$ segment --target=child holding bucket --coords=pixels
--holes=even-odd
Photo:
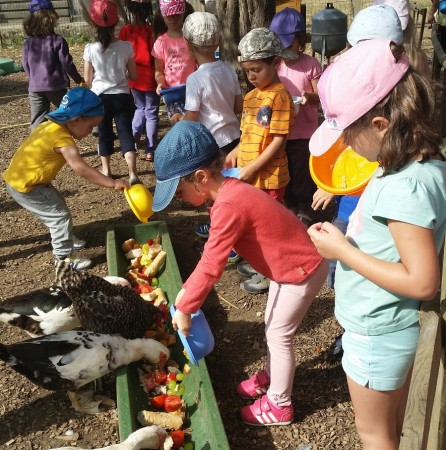
[[[51,184],[66,162],[78,174],[93,184],[118,190],[129,187],[127,181],[119,179],[115,180],[105,176],[87,164],[82,158],[74,140],[81,140],[89,135],[94,127],[102,120],[104,111],[100,98],[90,90],[82,87],[75,87],[66,93],[59,108],[46,116],[48,120],[36,127],[20,146],[3,175],[7,190],[14,200],[41,220],[49,229],[52,241],[53,252],[57,261],[64,260],[76,269],[86,269],[92,264],[91,260],[80,256],[72,251],[74,246],[72,230],[73,226],[71,213],[62,194]]]
[[[157,179],[152,210],[159,211],[167,207],[174,196],[195,206],[202,205],[208,198],[214,202],[210,212],[212,224],[209,237],[200,261],[176,298],[176,311],[172,319],[173,326],[188,336],[191,323],[191,314],[198,311],[212,287],[220,278],[224,270],[229,252],[233,248],[257,269],[271,280],[265,315],[265,330],[267,342],[267,358],[265,368],[238,385],[237,391],[241,397],[254,400],[253,404],[241,409],[241,418],[245,423],[256,426],[271,425],[285,425],[292,422],[294,415],[291,397],[295,368],[293,341],[296,330],[323,283],[327,273],[327,262],[318,255],[306,232],[306,228],[298,218],[265,192],[235,178],[226,178],[221,175],[222,163],[219,147],[209,130],[198,122],[179,121],[167,134],[160,143],[155,154],[154,168]]]
[[[379,161],[380,166],[365,190],[350,220],[346,236],[329,222],[314,224],[308,232],[319,251],[325,258],[338,260],[335,284],[335,316],[344,329],[342,364],[346,374],[355,414],[356,426],[365,450],[377,449],[398,450],[412,368],[419,336],[419,310],[421,301],[430,301],[438,290],[440,275],[438,256],[444,237],[446,225],[446,163],[441,154],[442,139],[436,126],[434,94],[428,80],[411,66],[403,48],[388,40],[374,39],[359,43],[339,57],[323,74],[317,86],[326,119],[310,140],[310,151],[316,156],[325,152],[341,135],[345,142],[370,161]]]
[[[159,0],[159,12],[162,16],[164,26],[161,33],[155,21],[155,34],[156,38],[151,55],[155,58],[155,78],[157,85],[156,92],[161,96],[161,90],[172,87],[184,85],[188,76],[196,70],[196,63],[194,59],[190,54],[182,32],[182,28],[186,11],[186,4],[185,0]],[[181,98],[171,103],[166,100],[166,106],[169,119],[176,113],[184,114],[184,93]]]
[[[91,84],[91,88],[102,100],[104,107],[104,119],[99,125],[99,144],[98,149],[102,166],[102,174],[111,177],[111,156],[114,151],[114,143],[113,120],[115,121],[122,152],[128,166],[130,185],[140,183],[137,173],[135,144],[132,132],[132,122],[134,107],[128,84],[128,79],[133,80],[137,79],[137,71],[131,42],[117,40],[114,34],[116,25],[119,19],[115,3],[110,0],[92,0],[90,6],[90,16],[95,28],[97,41],[91,44],[87,44],[84,51],[84,77],[86,82]]]
[[[301,103],[294,124],[287,141],[285,149],[288,160],[288,167],[290,175],[290,181],[286,188],[284,198],[285,203],[308,227],[312,221],[312,198],[316,190],[316,186],[310,175],[309,166],[309,139],[318,126],[318,114],[319,98],[317,88],[318,80],[322,73],[322,68],[317,59],[304,53],[306,44],[306,26],[304,18],[301,13],[293,8],[285,8],[274,16],[269,28],[278,35],[284,47],[299,55],[296,60],[282,60],[277,68],[278,76],[292,96],[301,97]]]
[[[145,155],[147,161],[153,161],[153,153],[157,144],[158,122],[158,118],[160,98],[156,91],[154,63],[151,53],[153,46],[153,32],[151,22],[153,18],[152,5],[150,2],[143,2],[132,0],[126,0],[126,7],[132,18],[132,22],[123,26],[120,30],[118,36],[119,39],[131,42],[134,50],[136,67],[138,75],[136,80],[129,80],[129,85],[136,108],[133,117],[132,124],[133,136],[136,143],[140,141],[142,135],[146,133],[146,140]]]
[[[23,27],[27,37],[22,48],[22,64],[29,81],[28,91],[31,114],[31,131],[46,119],[45,116],[51,111],[51,104],[58,106],[70,85],[69,76],[78,84],[82,84],[83,80],[74,63],[66,40],[54,31],[58,21],[59,17],[50,0],[31,0],[29,4],[29,14],[23,22]]]

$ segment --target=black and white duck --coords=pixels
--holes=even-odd
[[[154,324],[160,324],[165,318],[165,313],[152,304],[143,300],[141,296],[134,290],[129,288],[111,284],[100,277],[86,271],[77,271],[61,260],[56,266],[56,283],[65,292],[72,302],[74,311],[80,322],[83,329],[100,333],[117,334],[128,339],[142,338],[147,330]]]
[[[51,286],[42,288],[23,294],[12,297],[0,302],[0,321],[21,328],[31,336],[35,337],[59,332],[72,330],[80,326],[79,320],[73,311],[72,302],[68,295],[57,284]],[[130,285],[127,280],[121,277],[114,277],[108,276],[103,278],[110,283],[130,287]]]
[[[87,384],[124,365],[143,359],[147,360],[151,363],[164,365],[168,358],[170,353],[167,347],[154,339],[126,339],[120,336],[77,330],[72,330],[31,339],[8,345],[0,344],[0,358],[17,372],[22,374],[35,384],[49,390],[64,390],[75,391]]]

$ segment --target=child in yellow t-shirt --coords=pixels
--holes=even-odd
[[[34,129],[17,150],[3,176],[7,191],[16,202],[40,219],[50,229],[53,251],[57,261],[64,260],[76,269],[86,269],[92,264],[91,260],[79,256],[73,253],[76,241],[72,231],[73,226],[71,213],[62,194],[51,184],[66,162],[78,174],[93,184],[114,189],[121,190],[130,186],[126,180],[109,178],[90,166],[83,160],[75,143],[75,139],[80,140],[88,136],[103,118],[104,111],[101,99],[90,90],[82,87],[75,87],[64,96],[58,109],[46,115],[47,121],[42,123]],[[79,241],[84,245],[85,241]]]
[[[276,66],[282,59],[297,59],[298,55],[284,48],[278,36],[267,28],[257,28],[250,31],[240,42],[238,47],[241,54],[238,58],[246,74],[249,81],[256,88],[246,94],[243,105],[240,144],[226,157],[226,167],[236,167],[240,169],[238,178],[259,188],[282,204],[286,186],[290,180],[288,168],[288,163],[285,147],[286,141],[294,123],[294,105],[290,94],[278,77]],[[268,288],[268,280],[256,273],[245,261],[238,266],[238,272],[247,276],[252,275],[251,279],[240,284],[241,288],[251,293],[265,292]]]

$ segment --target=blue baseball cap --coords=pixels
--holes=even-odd
[[[84,87],[74,87],[66,93],[61,102],[59,108],[52,112],[47,114],[46,118],[58,124],[64,124],[72,121],[80,117],[92,117],[104,115],[104,110],[102,100],[93,92],[89,89]]]
[[[171,129],[161,141],[156,150],[154,160],[154,164],[155,174],[157,179],[153,203],[152,207],[153,211],[160,211],[168,206],[175,194],[181,177],[188,175],[201,168],[209,164],[220,156],[219,148],[214,138],[208,129],[200,123],[192,121],[187,121],[183,120],[174,125]]]
[[[29,3],[29,12],[34,12],[40,10],[49,10],[54,9],[51,1],[49,0],[31,0]]]

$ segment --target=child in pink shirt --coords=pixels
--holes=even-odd
[[[161,141],[156,151],[154,164],[157,180],[153,205],[154,211],[160,211],[168,205],[174,196],[195,206],[199,206],[209,199],[214,202],[210,212],[212,225],[200,262],[183,286],[176,299],[176,311],[172,319],[173,327],[188,335],[191,323],[191,315],[201,307],[213,285],[220,279],[227,262],[227,256],[232,248],[250,263],[254,269],[271,279],[265,315],[265,331],[268,350],[265,368],[238,385],[237,391],[240,396],[253,400],[253,404],[241,409],[241,418],[246,424],[255,426],[291,424],[294,414],[291,398],[295,368],[293,341],[296,330],[325,280],[329,263],[318,255],[306,232],[306,228],[297,217],[265,192],[235,178],[225,178],[221,173],[223,163],[218,145],[209,130],[201,123],[183,120],[177,123]]]
[[[277,68],[277,72],[281,81],[293,97],[301,97],[300,107],[286,145],[285,150],[287,154],[290,181],[286,188],[284,199],[285,203],[306,225],[310,225],[311,221],[313,196],[317,188],[310,175],[309,166],[309,139],[318,126],[318,113],[319,97],[317,89],[318,80],[322,73],[322,68],[317,59],[304,53],[306,41],[306,27],[304,18],[298,11],[292,8],[285,8],[274,16],[269,28],[278,35],[284,47],[299,55],[298,60],[283,60]]]
[[[155,59],[155,78],[157,85],[156,92],[160,95],[162,89],[179,85],[185,84],[188,76],[196,70],[196,61],[190,54],[182,30],[186,9],[186,2],[183,0],[159,0],[159,10],[163,19],[166,31],[157,37],[153,46],[152,55]],[[176,110],[168,107],[168,115],[170,119],[177,111],[185,115],[184,105],[184,101],[182,105],[174,105],[180,109]],[[155,18],[155,36],[157,36],[157,22]]]

